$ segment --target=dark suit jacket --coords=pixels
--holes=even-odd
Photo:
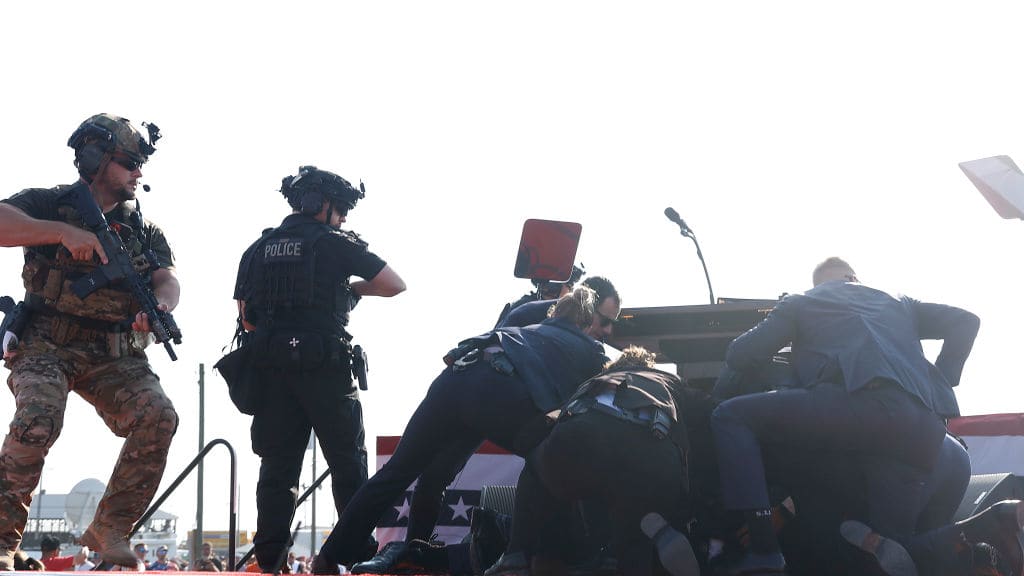
[[[501,328],[493,332],[501,346],[529,391],[538,409],[547,412],[559,407],[581,383],[598,373],[607,359],[602,345],[567,320],[550,318],[541,323],[521,328],[517,327]]]
[[[548,310],[557,302],[557,298],[548,300],[536,300],[525,303],[515,307],[509,313],[498,325],[498,327],[505,327],[524,326],[542,323],[547,317]]]
[[[791,295],[778,304],[765,320],[735,340],[728,349],[726,361],[731,368],[742,371],[756,368],[769,360],[783,346],[792,342],[792,364],[802,387],[827,382],[842,384],[851,393],[877,378],[893,380],[942,417],[959,416],[959,409],[952,387],[958,385],[963,366],[970,352],[979,327],[979,317],[962,309],[944,305],[925,303],[906,297],[897,297],[858,283],[833,281],[824,283],[803,294]],[[920,339],[943,339],[943,346],[934,366],[923,355]]]

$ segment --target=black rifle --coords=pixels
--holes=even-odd
[[[148,319],[151,331],[158,342],[163,344],[172,361],[178,359],[170,343],[181,344],[181,332],[170,312],[161,310],[151,288],[133,266],[132,258],[119,236],[113,232],[87,185],[79,181],[67,192],[88,230],[96,235],[108,259],[108,264],[100,264],[96,270],[72,283],[71,287],[76,296],[83,300],[97,290],[119,280],[127,285]],[[152,252],[147,252],[146,257],[154,267],[159,266]]]

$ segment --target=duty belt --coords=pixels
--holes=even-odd
[[[482,359],[489,363],[493,369],[503,375],[510,376],[515,373],[515,368],[511,361],[503,350],[497,346],[493,346],[485,349],[475,348],[454,360],[453,365],[454,371],[460,371],[477,362]]]
[[[658,440],[663,439],[667,436],[672,424],[671,419],[662,410],[654,409],[649,415],[605,405],[590,397],[576,399],[569,403],[563,413],[566,418],[592,411],[604,414],[623,421],[648,429]]]

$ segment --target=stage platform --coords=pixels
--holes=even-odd
[[[257,572],[194,572],[188,571],[146,570],[145,572],[125,571],[110,571],[90,570],[88,574],[104,574],[112,576],[125,576],[125,574],[184,574],[208,576],[211,574],[220,574],[224,576],[259,576],[261,573],[264,576],[272,576],[268,574]],[[56,572],[49,570],[44,570],[39,572],[27,571],[10,572],[10,574],[28,574],[46,576],[68,576],[69,572]],[[434,573],[414,574],[405,573],[401,576],[444,576],[445,573],[432,572]],[[308,572],[304,575],[310,576]]]
[[[88,574],[107,574],[113,576],[125,576],[125,574],[185,574],[209,576],[211,574],[220,574],[224,576],[259,576],[261,572],[194,572],[188,571],[146,570],[145,572],[125,571],[109,571],[90,570]],[[31,571],[26,571],[10,572],[10,574],[28,574],[44,576],[68,576],[69,572],[57,572],[49,570],[44,570],[39,572]],[[430,574],[424,573],[422,576],[444,576],[443,573],[434,572]],[[421,576],[417,574],[407,574],[402,576]],[[267,573],[262,576],[272,576]],[[307,572],[305,576],[310,576]]]

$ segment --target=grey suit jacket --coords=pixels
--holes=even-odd
[[[726,362],[733,369],[743,371],[754,369],[771,359],[772,355],[787,344],[792,343],[792,361],[799,383],[804,387],[824,382],[842,384],[852,393],[878,378],[895,381],[942,417],[959,416],[959,409],[952,387],[957,385],[965,362],[970,352],[979,327],[979,317],[962,309],[944,305],[921,302],[905,296],[897,297],[859,283],[833,281],[824,283],[803,294],[791,295],[778,304],[765,320],[733,341],[727,352]],[[934,366],[924,357],[920,339],[942,339],[944,344]]]

